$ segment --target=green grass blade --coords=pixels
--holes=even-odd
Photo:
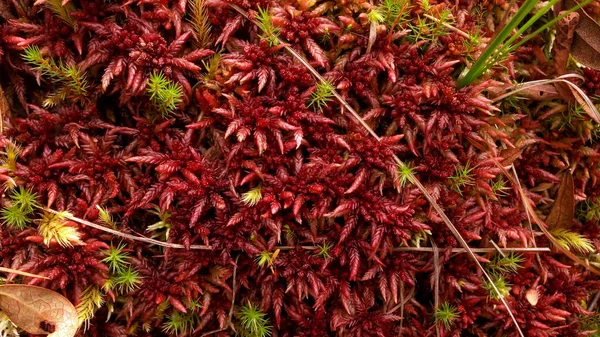
[[[470,84],[484,72],[488,68],[487,66],[489,59],[499,48],[508,37],[510,34],[533,9],[539,0],[527,0],[521,7],[513,17],[498,34],[490,43],[472,67],[463,78],[459,80],[458,85],[461,87]]]

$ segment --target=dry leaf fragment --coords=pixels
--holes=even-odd
[[[31,334],[49,334],[48,337],[72,337],[76,334],[78,327],[77,315],[76,310],[72,303],[60,294],[45,288],[29,285],[11,284],[9,285],[0,285],[0,308],[9,318],[18,327]]]
[[[600,70],[600,25],[585,10],[581,9],[578,11],[579,15],[579,24],[575,31],[575,33],[571,47],[571,54],[575,60],[584,65],[593,69]],[[565,1],[568,8],[574,7],[578,1]]]
[[[545,222],[550,230],[559,228],[568,229],[573,226],[574,210],[575,199],[573,178],[570,172],[565,172],[562,177],[560,186],[552,208]]]
[[[569,14],[556,23],[556,36],[552,48],[552,53],[555,71],[559,75],[565,74],[568,62],[575,31],[579,22],[579,15],[576,11]]]
[[[500,163],[504,166],[510,166],[520,157],[523,150],[522,148],[509,148],[502,151],[501,150],[500,157],[504,158],[503,159]]]
[[[518,95],[520,97],[535,101],[543,101],[555,99],[560,97],[559,92],[556,88],[554,84],[545,84],[541,83],[543,84],[539,84],[519,90]],[[492,87],[485,89],[488,91],[490,98],[493,98],[494,100],[498,100],[498,97],[502,97],[506,95],[509,91],[514,89],[516,85],[509,84],[505,84],[501,86]]]
[[[529,303],[533,306],[536,306],[539,300],[539,294],[537,290],[538,289],[532,288],[526,292],[526,298]]]

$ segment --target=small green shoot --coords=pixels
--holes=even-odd
[[[97,210],[98,208],[100,220],[106,225],[110,226],[112,229],[116,229],[116,224],[111,214],[104,208],[98,205],[96,205]]]
[[[17,168],[16,166],[17,160],[22,150],[20,146],[17,145],[10,141],[6,143],[5,150],[6,156],[7,157],[3,158],[1,167],[8,169],[11,173],[15,172]]]
[[[448,329],[452,326],[460,314],[455,306],[451,305],[447,302],[444,302],[435,310],[434,315],[434,319],[436,324],[443,324],[446,329]]]
[[[413,167],[411,167],[410,163],[401,163],[397,165],[398,182],[400,187],[404,187],[409,183],[413,184],[413,177],[415,173],[415,171]]]
[[[520,255],[514,252],[511,252],[503,256],[500,254],[496,254],[492,260],[488,265],[489,270],[495,273],[516,273],[518,269],[522,267],[521,264],[525,262],[525,259]]]
[[[212,56],[208,62],[202,61],[204,67],[206,71],[206,75],[203,78],[204,81],[207,82],[215,79],[218,69],[219,71],[219,66],[221,58],[221,52],[218,52]]]
[[[383,20],[388,27],[393,29],[396,26],[402,26],[408,22],[408,16],[410,15],[409,4],[409,0],[384,0],[382,4],[379,6],[378,10],[384,18]]]
[[[255,256],[255,262],[256,262],[258,266],[262,267],[267,266],[271,266],[274,260],[273,256],[275,254],[274,253],[266,251],[262,251],[261,253]]]
[[[463,46],[466,56],[470,58],[470,56],[478,50],[482,44],[480,31],[482,30],[478,27],[473,31],[468,33],[469,37],[468,38],[463,40]]]
[[[15,189],[10,196],[11,205],[4,208],[0,211],[0,217],[2,220],[3,224],[15,229],[23,229],[30,220],[30,216],[33,212],[35,208],[40,207],[36,199],[37,195],[32,191],[21,186],[19,189]]]
[[[427,241],[428,239],[432,234],[433,233],[429,230],[419,230],[419,231],[412,234],[411,237],[411,243],[412,243],[414,247],[421,247],[421,243]]]
[[[263,9],[260,7],[258,7],[258,15],[255,17],[258,23],[258,27],[262,30],[263,34],[260,36],[263,40],[268,42],[270,46],[278,45],[279,41],[279,36],[280,28],[273,25],[272,20],[272,16],[269,11],[269,9]]]
[[[425,42],[430,42],[434,41],[434,36],[433,38],[432,32],[435,27],[435,23],[426,18],[418,17],[414,24],[409,24],[408,27],[412,32],[408,37],[409,41],[412,43],[416,43],[422,40],[427,41]]]
[[[431,34],[434,40],[438,40],[436,38],[448,34],[448,30],[447,26],[454,24],[452,13],[450,9],[443,9],[438,15],[438,20],[434,22],[434,27]]]
[[[372,23],[379,24],[383,23],[385,21],[385,17],[381,10],[379,8],[375,8],[375,9],[370,10],[368,14],[368,22]]]
[[[77,28],[77,23],[70,14],[75,8],[72,2],[68,2],[65,6],[62,0],[47,0],[45,3],[50,10],[57,16],[61,19],[69,26],[73,28]]]
[[[102,287],[102,290],[105,292],[111,291],[115,289],[115,278],[116,277],[112,276],[106,280]]]
[[[1,214],[2,223],[7,226],[14,229],[24,229],[30,220],[26,214],[21,208],[15,205],[3,208],[0,212]]]
[[[327,259],[330,258],[330,251],[333,246],[333,245],[327,242],[326,242],[321,245],[317,245],[315,246],[319,248],[319,252],[316,255],[323,258],[323,259]]]
[[[500,299],[500,296],[505,297],[510,294],[511,286],[505,279],[503,275],[491,275],[493,284],[486,280],[483,281],[483,288],[487,290],[490,298],[498,300]],[[498,291],[498,292],[494,289],[494,285]]]
[[[507,187],[505,182],[501,176],[500,176],[495,180],[491,183],[492,193],[497,197],[509,195],[507,191],[509,191],[511,187]]]
[[[44,107],[52,107],[68,98],[78,101],[84,98],[87,94],[88,84],[85,74],[74,65],[64,65],[61,60],[57,63],[51,58],[45,58],[41,53],[40,49],[36,46],[28,46],[22,54],[24,61],[31,65],[33,70],[38,71],[61,85],[59,89],[48,97],[44,102]]]
[[[91,285],[86,288],[81,295],[81,299],[79,303],[76,308],[78,319],[78,326],[84,325],[84,331],[88,329],[90,321],[94,316],[96,310],[103,306],[104,301],[101,293],[97,286]]]
[[[594,201],[588,200],[587,200],[582,204],[584,205],[582,209],[583,217],[586,221],[594,220],[599,221],[600,221],[600,197],[597,197]]]
[[[175,310],[169,315],[168,315],[166,320],[162,327],[163,332],[172,335],[186,335],[193,332],[196,321],[196,315],[190,313],[184,314],[176,310]]]
[[[164,119],[175,111],[180,103],[183,102],[183,91],[182,86],[178,83],[173,82],[167,79],[162,72],[153,72],[147,82],[147,93],[150,97],[151,102]]]
[[[269,324],[269,320],[266,314],[264,313],[256,306],[249,301],[248,300],[247,304],[242,306],[239,310],[238,314],[241,325],[239,332],[246,337],[267,337],[271,335],[271,330],[272,328]]]
[[[126,252],[123,252],[125,246],[123,243],[119,243],[117,246],[111,245],[108,251],[103,251],[106,256],[102,261],[108,265],[110,271],[117,274],[124,271],[129,264],[128,260],[130,255]]]
[[[550,231],[552,235],[562,247],[568,250],[574,249],[583,253],[590,253],[595,251],[594,247],[591,241],[579,233],[570,231],[566,229],[562,228],[558,228]]]
[[[211,43],[211,26],[205,3],[205,0],[188,0],[190,18],[189,20],[193,29],[196,41],[196,47],[201,48],[206,48],[210,47]]]
[[[11,196],[12,203],[18,207],[27,214],[31,213],[36,208],[40,206],[36,199],[37,195],[30,189],[26,189],[22,186],[17,190],[15,190]]]
[[[290,226],[291,225],[287,224],[283,226],[284,234],[285,232],[285,237],[288,242],[293,243],[297,241],[297,236],[296,234]]]
[[[80,239],[80,234],[76,227],[70,226],[65,219],[71,215],[69,212],[63,211],[56,214],[49,212],[44,212],[40,219],[34,220],[38,225],[38,229],[39,235],[43,238],[44,244],[48,245],[54,241],[63,247],[73,247],[73,245],[81,245],[85,244]]]
[[[462,194],[462,188],[474,184],[474,179],[472,173],[473,168],[470,165],[468,161],[467,164],[464,166],[461,165],[456,168],[455,174],[449,177],[450,184],[452,189]]]
[[[315,106],[317,110],[322,110],[334,96],[334,92],[335,88],[331,82],[327,81],[323,82],[318,82],[315,86],[313,93],[311,94],[310,101],[308,107]]]
[[[115,278],[114,283],[121,293],[127,293],[132,291],[138,288],[142,282],[142,278],[136,270],[129,266],[129,267],[118,273]]]
[[[258,204],[258,203],[262,198],[262,186],[260,185],[242,194],[242,198],[241,199],[242,203],[243,203],[248,206],[254,206]]]
[[[169,220],[171,214],[167,212],[162,213],[160,209],[157,205],[154,210],[150,211],[153,214],[157,215],[160,219],[159,221],[147,227],[147,231],[157,232],[151,237],[156,238],[163,238],[166,240],[168,240],[170,234],[170,230],[172,226]]]

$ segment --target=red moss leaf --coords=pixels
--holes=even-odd
[[[350,273],[349,280],[352,281],[356,280],[360,264],[360,255],[359,251],[355,247],[351,247],[348,251],[350,262]]]
[[[328,59],[325,53],[321,47],[311,38],[307,38],[303,40],[303,42],[304,46],[309,53],[313,58],[319,66],[323,67],[328,63]]]
[[[174,297],[170,296],[169,296],[168,300],[171,305],[176,309],[182,312],[183,313],[187,313],[187,311],[185,307],[181,301]]]

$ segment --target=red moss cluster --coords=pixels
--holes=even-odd
[[[194,315],[195,325],[184,333],[195,336],[216,329],[215,336],[231,336],[230,311],[248,302],[257,304],[270,320],[273,336],[433,336],[438,328],[441,336],[518,336],[517,331],[501,302],[491,296],[477,268],[465,255],[451,253],[459,245],[440,216],[392,160],[397,155],[418,178],[472,247],[513,247],[550,246],[546,239],[529,229],[522,199],[495,164],[509,159],[538,210],[547,215],[561,179],[571,168],[578,206],[600,195],[600,133],[581,133],[589,119],[576,117],[565,122],[571,107],[547,116],[548,106],[529,110],[530,103],[516,102],[497,111],[483,93],[490,81],[458,89],[455,80],[470,58],[463,36],[450,31],[425,41],[417,27],[424,11],[417,2],[404,23],[393,28],[383,22],[373,31],[366,15],[375,8],[364,1],[201,1],[212,28],[211,47],[197,49],[187,1],[151,0],[122,2],[91,0],[71,1],[70,24],[45,7],[28,0],[10,2],[0,15],[0,83],[12,112],[4,118],[3,144],[11,139],[23,148],[12,176],[18,184],[37,193],[41,205],[101,224],[98,205],[118,219],[115,229],[131,235],[150,235],[185,248],[166,248],[115,237],[82,225],[78,228],[86,245],[67,248],[42,243],[32,225],[23,231],[0,226],[0,265],[48,276],[40,285],[60,291],[77,304],[84,289],[93,284],[101,289],[109,278],[104,252],[121,241],[127,245],[131,265],[142,279],[139,287],[104,295],[111,306],[100,308],[82,335],[103,336],[152,335],[176,333],[165,328],[174,315]],[[580,321],[600,284],[588,272],[558,253],[522,253],[523,267],[504,277],[511,285],[505,298],[526,336],[585,336],[588,328]],[[310,103],[319,84],[305,67],[283,50],[287,44],[272,44],[255,25],[229,5],[234,4],[257,18],[259,7],[268,9],[283,41],[305,57],[382,138],[378,142],[331,96],[320,110]],[[56,106],[43,105],[44,99],[60,85],[36,71],[20,57],[25,47],[37,45],[44,55],[85,70],[88,87],[84,100],[68,98]],[[157,114],[147,92],[148,76],[159,71],[182,88],[182,99],[171,116]],[[489,34],[469,1],[432,1],[439,9],[450,8],[459,29]],[[578,215],[572,225],[598,247],[597,219]],[[440,302],[456,307],[457,315],[447,327],[433,318]],[[599,74],[586,68],[584,85],[590,94],[599,94]],[[168,213],[168,231],[147,229]],[[525,148],[517,160],[508,157],[503,147]],[[400,252],[395,247],[438,247],[428,251]],[[479,10],[492,12],[505,2],[486,2]],[[276,258],[260,266],[254,258],[264,253]],[[539,298],[536,305],[525,295],[532,290]],[[245,198],[259,190],[261,194],[251,203]],[[211,250],[194,250],[194,245],[210,246]],[[495,253],[486,253],[480,259],[492,259]]]

